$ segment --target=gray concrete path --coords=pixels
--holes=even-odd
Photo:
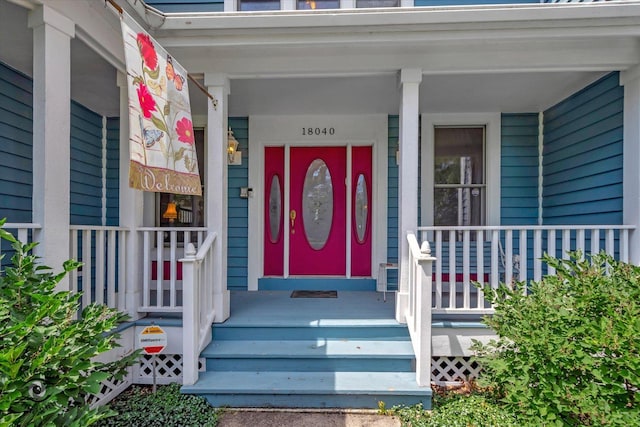
[[[218,423],[218,427],[400,427],[401,423],[396,417],[379,415],[372,411],[347,411],[333,412],[298,410],[241,410],[229,409],[224,411]]]

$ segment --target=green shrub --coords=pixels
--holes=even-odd
[[[637,400],[640,383],[640,267],[615,261],[612,257],[602,254],[583,260],[580,253],[572,253],[569,260],[559,260],[545,256],[544,261],[558,272],[556,276],[546,276],[540,283],[530,283],[527,297],[523,294],[524,286],[521,282],[512,290],[503,285],[498,289],[484,288],[487,299],[495,305],[495,314],[484,322],[497,332],[499,339],[484,346],[476,342],[475,347],[483,370],[480,384],[491,388],[507,407],[535,425],[607,425],[640,426],[640,413]]]
[[[113,376],[120,379],[137,353],[115,363],[102,363],[91,360],[96,356],[117,346],[117,335],[107,333],[124,319],[124,315],[102,305],[90,305],[78,314],[80,295],[67,292],[56,292],[55,288],[68,272],[79,267],[79,262],[65,261],[62,273],[55,274],[47,267],[37,265],[37,258],[30,253],[36,244],[22,244],[2,227],[6,220],[0,220],[0,237],[12,243],[13,252],[12,264],[0,273],[0,426],[87,426],[113,413],[105,409],[90,409],[86,402],[88,396],[99,392],[102,381]]]
[[[118,412],[117,416],[100,421],[98,427],[105,427],[109,426],[118,427],[142,426],[149,427],[215,427],[218,421],[219,411],[209,405],[203,397],[189,395],[182,395],[178,383],[165,386],[159,386],[155,394],[150,392],[150,387],[135,387],[121,395],[109,405],[114,410]]]
[[[449,394],[443,397],[436,397],[434,401],[434,408],[432,412],[424,411],[421,405],[406,407],[397,407],[393,409],[392,413],[400,418],[402,425],[414,427],[513,427],[517,426],[515,416],[483,394],[460,395],[456,394]]]

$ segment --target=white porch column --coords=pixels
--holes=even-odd
[[[640,64],[630,70],[622,73],[620,83],[624,85],[623,158],[623,222],[627,225],[636,225],[636,230],[631,233],[629,241],[630,249],[630,263],[640,266],[640,175],[638,168],[640,161]]]
[[[403,69],[400,73],[400,82],[402,95],[399,118],[399,196],[398,211],[399,225],[398,247],[399,255],[399,276],[398,291],[396,299],[396,321],[405,322],[404,312],[408,303],[408,271],[409,249],[406,237],[408,231],[416,231],[418,223],[418,162],[419,148],[418,143],[419,121],[419,88],[422,78],[422,73],[420,69]]]
[[[228,107],[227,102],[230,91],[229,79],[225,75],[217,74],[205,74],[205,84],[208,88],[209,93],[214,96],[217,101],[217,107],[209,100],[208,105],[207,132],[206,144],[205,177],[206,224],[209,233],[214,232],[218,234],[215,244],[213,283],[215,318],[214,322],[219,323],[224,321],[230,316],[230,294],[227,288],[227,252],[228,224],[227,213],[228,209],[227,190],[228,185],[227,152]]]
[[[70,101],[70,41],[75,35],[75,24],[66,17],[47,6],[40,6],[29,13],[28,26],[33,29],[33,200],[33,222],[43,226],[34,237],[39,243],[35,250],[35,254],[41,257],[41,262],[57,271],[61,271],[62,263],[70,257]],[[58,290],[69,290],[69,281],[65,278],[58,286]]]
[[[125,267],[125,297],[126,311],[133,321],[141,317],[137,310],[142,304],[142,267],[144,261],[142,239],[136,229],[144,225],[144,192],[129,187],[129,111],[127,77],[123,72],[117,72],[117,85],[120,91],[119,148],[119,226],[129,228],[126,245],[126,258],[119,262]]]

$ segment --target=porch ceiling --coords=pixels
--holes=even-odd
[[[269,114],[343,114],[370,113],[399,114],[400,95],[395,74],[324,78],[296,78],[240,79],[232,81],[229,111],[230,116]],[[545,109],[601,76],[603,72],[547,72],[542,73],[469,74],[465,75],[424,75],[420,91],[420,111],[425,112],[537,112]]]

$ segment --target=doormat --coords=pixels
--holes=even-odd
[[[324,290],[320,291],[306,290],[296,290],[291,293],[290,297],[293,298],[337,298],[337,291],[335,290],[328,291]]]

